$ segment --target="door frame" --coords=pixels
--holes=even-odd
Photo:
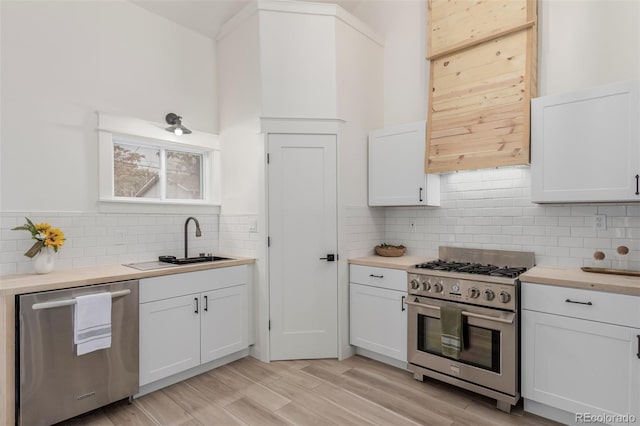
[[[354,348],[349,345],[348,332],[348,266],[346,256],[343,252],[344,240],[340,231],[343,225],[340,185],[340,150],[341,128],[346,121],[339,119],[281,118],[262,117],[260,121],[260,131],[262,138],[264,153],[264,197],[261,208],[264,218],[263,229],[265,229],[263,241],[265,265],[257,281],[265,284],[258,286],[257,304],[266,307],[257,321],[256,333],[256,343],[259,347],[257,354],[259,359],[265,362],[269,362],[271,357],[270,334],[268,323],[271,313],[269,296],[271,287],[270,280],[270,254],[267,245],[269,217],[269,174],[267,168],[268,141],[271,134],[336,135],[336,231],[337,279],[337,302],[338,316],[337,321],[338,359],[343,359],[355,354]]]

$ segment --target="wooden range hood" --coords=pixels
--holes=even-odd
[[[530,164],[530,98],[537,96],[537,0],[428,0],[428,48],[430,64],[430,85],[425,166],[426,173],[433,173],[511,165]]]

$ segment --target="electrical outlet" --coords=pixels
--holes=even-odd
[[[596,214],[598,215],[594,215],[593,228],[593,229],[597,231],[600,230],[607,230],[606,215],[602,214]]]
[[[415,220],[410,220],[409,223],[409,228],[411,231],[415,231],[416,229],[416,224]]]
[[[249,220],[249,227],[248,231],[252,233],[256,233],[258,232],[258,228],[257,219],[255,218],[253,218]]]
[[[125,243],[126,234],[124,230],[122,229],[116,229],[114,232],[114,237],[116,245],[124,245]]]

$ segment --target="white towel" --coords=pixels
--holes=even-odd
[[[112,302],[111,293],[107,292],[75,297],[76,301],[74,312],[74,342],[77,346],[77,356],[83,355],[94,351],[111,347],[111,306]]]

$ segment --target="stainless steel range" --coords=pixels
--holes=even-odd
[[[412,371],[416,379],[421,381],[427,376],[497,399],[497,409],[509,412],[519,399],[519,274],[534,266],[534,252],[469,249],[451,247],[439,247],[439,260],[416,265],[408,270],[408,369]],[[460,307],[462,316],[463,340],[457,359],[442,354],[440,310],[444,306]]]

